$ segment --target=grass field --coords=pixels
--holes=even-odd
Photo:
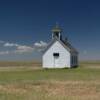
[[[81,63],[79,67],[78,68],[68,69],[42,69],[40,63],[30,62],[0,62],[0,100],[100,100],[100,63],[91,63],[87,62]]]

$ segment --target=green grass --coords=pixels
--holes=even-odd
[[[95,67],[95,64],[90,65],[90,64],[87,66],[80,65],[80,67],[71,69],[43,69],[39,66],[40,67],[34,67],[32,63],[26,66],[25,63],[21,64],[21,66],[19,67],[17,67],[17,65],[20,65],[20,63],[16,65],[14,62],[14,68],[12,65],[8,67],[7,68],[7,63],[5,67],[0,67],[0,100],[99,100],[100,96],[100,67],[99,63],[98,66],[99,67]],[[96,65],[97,66],[97,63]]]
[[[30,81],[45,80],[58,80],[62,81],[73,80],[85,80],[83,81],[91,80],[95,81],[96,80],[100,80],[100,69],[92,69],[88,68],[84,69],[86,68],[82,68],[66,69],[47,69],[49,70],[43,69],[36,69],[38,70],[31,69],[33,70],[29,69],[28,71],[28,68],[24,70],[24,67],[22,71],[22,68],[21,70],[17,70],[16,72],[16,69],[12,71],[0,71],[0,83],[6,83],[19,81],[32,80]]]

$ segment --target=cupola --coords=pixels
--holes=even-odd
[[[62,30],[57,23],[56,25],[52,30],[52,39],[57,38],[61,39],[61,34]]]

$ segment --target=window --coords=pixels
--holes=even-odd
[[[76,57],[76,65],[77,63],[77,55]]]
[[[73,64],[73,56],[71,56],[71,60],[72,62],[71,63]]]
[[[54,58],[55,57],[59,57],[59,53],[53,53]]]
[[[75,64],[75,56],[71,56],[71,60],[72,62],[70,63]]]

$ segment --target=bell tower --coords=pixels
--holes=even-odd
[[[60,28],[58,24],[56,24],[56,25],[52,30],[52,39],[56,38],[61,39],[61,35],[62,29]]]

